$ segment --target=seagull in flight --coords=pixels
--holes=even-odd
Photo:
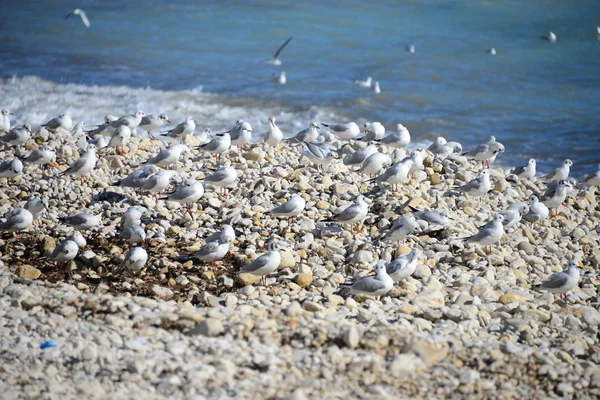
[[[81,19],[83,23],[87,28],[91,28],[91,24],[85,13],[82,9],[77,8],[73,10],[73,11],[66,15],[65,19],[66,19],[73,15],[78,15]]]
[[[267,61],[267,63],[275,66],[279,66],[283,63],[282,62],[279,58],[279,56],[281,52],[288,44],[291,41],[292,37],[289,37],[277,50],[274,55],[271,59]]]

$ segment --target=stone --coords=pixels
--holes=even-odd
[[[352,349],[356,348],[357,347],[359,343],[361,338],[361,334],[356,326],[352,326],[346,330],[343,334],[342,336],[342,340],[346,346]]]
[[[17,268],[16,273],[19,277],[27,279],[38,279],[41,275],[41,271],[38,269],[30,265],[22,265]]]
[[[157,297],[165,299],[173,296],[173,292],[171,289],[157,285],[153,285],[152,287],[152,291]]]
[[[417,294],[417,295],[413,300],[412,304],[422,309],[429,308],[440,308],[444,305],[445,301],[445,297],[442,291],[437,289],[427,289]]]
[[[288,316],[297,316],[301,315],[304,311],[301,304],[297,301],[293,301],[286,307],[285,312]]]
[[[417,375],[421,372],[426,369],[426,366],[420,358],[416,355],[412,353],[405,353],[401,354],[398,354],[393,360],[389,368],[389,371],[391,375],[397,378],[406,378],[413,377]]]
[[[533,246],[529,242],[524,240],[519,243],[517,247],[519,250],[523,250],[526,254],[531,256],[532,255],[534,254],[534,250]]]
[[[236,278],[237,281],[239,285],[245,287],[249,285],[253,285],[257,283],[261,280],[261,276],[256,275],[249,273],[241,272],[243,273],[238,274]]]
[[[506,304],[512,301],[525,302],[527,302],[525,298],[519,295],[512,293],[506,293],[508,294],[503,294],[498,300],[501,304]]]
[[[293,254],[291,252],[287,251],[282,251],[280,252],[281,256],[281,261],[279,267],[279,269],[294,268],[296,264],[296,261]]]
[[[314,279],[312,275],[304,273],[301,273],[297,275],[295,279],[295,283],[299,285],[302,288],[307,288],[312,284],[313,280]]]
[[[207,318],[199,324],[187,334],[192,335],[200,335],[210,337],[214,337],[224,332],[224,328],[222,323],[220,320],[213,318]]]
[[[413,277],[421,279],[430,277],[432,274],[431,270],[427,265],[421,264],[419,265],[418,265],[413,275]]]
[[[262,155],[255,152],[247,152],[242,154],[242,157],[249,161],[253,161],[258,162],[262,161],[263,159]]]
[[[306,301],[302,304],[302,308],[307,311],[314,312],[320,311],[323,310],[323,306],[313,301]]]

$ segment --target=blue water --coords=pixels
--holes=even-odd
[[[242,107],[257,103],[277,104],[292,110],[325,109],[340,119],[379,120],[391,130],[399,121],[409,128],[415,141],[427,142],[440,135],[463,142],[467,148],[494,134],[508,149],[497,161],[504,165],[523,164],[530,156],[538,159],[539,170],[547,170],[569,155],[574,161],[576,175],[595,170],[600,158],[600,44],[595,31],[600,22],[600,4],[597,0],[561,1],[479,1],[459,0],[379,1],[369,5],[361,1],[284,2],[280,1],[209,1],[185,0],[129,2],[110,0],[3,1],[0,16],[0,69],[2,77],[34,75],[59,83],[143,87],[173,91],[197,89],[221,95],[218,100]],[[351,84],[353,80],[372,76],[381,83],[382,92],[379,96]],[[289,46],[281,53],[282,67],[274,67],[263,63],[288,36],[294,36]],[[85,9],[93,26],[87,30],[77,17],[64,21],[65,14],[76,6]],[[288,85],[274,85],[271,76],[281,70],[287,71]],[[551,30],[559,37],[555,44],[539,39]],[[403,49],[410,43],[417,47],[412,55]],[[499,54],[492,56],[485,51],[494,46]]]

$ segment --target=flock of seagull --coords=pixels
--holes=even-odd
[[[55,179],[79,178],[81,185],[85,184],[85,177],[96,168],[100,151],[104,154],[114,149],[115,154],[126,154],[130,138],[143,130],[156,141],[156,131],[171,142],[142,164],[130,164],[139,167],[112,185],[130,188],[168,202],[182,203],[191,214],[193,207],[204,195],[204,185],[196,179],[189,180],[168,194],[164,194],[178,173],[171,167],[188,156],[192,150],[186,143],[188,135],[194,135],[201,144],[194,149],[212,154],[220,167],[203,179],[205,183],[219,188],[223,196],[227,196],[227,188],[237,185],[238,173],[224,157],[231,147],[245,148],[264,145],[277,153],[282,146],[303,147],[302,153],[319,171],[339,157],[348,168],[368,177],[370,183],[396,190],[418,171],[424,170],[424,157],[431,156],[433,160],[455,170],[457,157],[480,163],[482,168],[478,176],[465,184],[454,188],[454,192],[476,198],[488,195],[494,187],[489,167],[505,149],[495,137],[469,151],[463,151],[461,144],[438,137],[428,149],[415,149],[407,155],[404,149],[412,141],[408,129],[399,123],[394,132],[387,132],[380,122],[365,123],[362,131],[355,122],[332,124],[311,122],[307,128],[286,139],[273,116],[269,118],[269,131],[262,137],[264,144],[252,143],[252,125],[239,119],[230,130],[213,135],[209,129],[195,136],[196,122],[191,116],[169,130],[164,129],[171,122],[166,114],[151,116],[139,110],[133,114],[120,117],[106,116],[105,122],[90,129],[83,121],[76,125],[65,113],[40,126],[54,138],[74,139],[83,152],[67,169],[55,175]],[[576,187],[600,187],[600,170],[578,183],[569,176],[573,162],[568,159],[543,178],[547,183],[547,189],[541,196],[531,195],[528,203],[516,202],[497,214],[475,234],[463,239],[468,243],[484,246],[488,255],[507,230],[524,220],[534,224],[551,216],[549,209],[557,209]],[[411,252],[388,263],[378,261],[375,275],[364,278],[345,288],[354,294],[381,296],[388,292],[395,282],[402,280],[414,273],[421,252],[415,247]],[[132,205],[121,218],[120,237],[137,247],[131,248],[119,270],[141,271],[148,261],[148,254],[141,245],[147,236],[140,221],[147,208]],[[413,215],[405,215],[397,219],[381,240],[399,242],[429,226],[445,226],[451,219],[451,210],[423,210],[413,209]],[[48,259],[69,264],[87,243],[80,232],[99,227],[102,223],[100,216],[84,212],[59,220],[74,229],[74,233],[54,249]],[[48,200],[34,197],[22,207],[9,211],[0,225],[0,231],[19,232],[29,229],[48,207]],[[24,163],[56,168],[57,150],[46,144],[20,159],[15,157],[0,164],[0,177],[11,179],[24,174]],[[206,244],[193,255],[196,260],[213,263],[224,258],[235,238],[233,226],[225,225],[223,230],[206,239]],[[342,211],[322,221],[342,225],[349,225],[351,232],[366,219],[371,201],[367,196],[361,194]],[[24,146],[34,135],[30,125],[11,127],[11,112],[2,109],[0,121],[0,141],[7,148]],[[280,263],[282,244],[272,239],[266,252],[240,271],[264,277],[276,271]],[[553,275],[539,288],[563,294],[577,285],[579,273],[575,264],[569,263],[568,270]],[[273,217],[291,219],[302,215],[307,202],[300,194],[292,194],[286,202],[267,212]],[[532,158],[528,163],[509,172],[506,179],[515,182],[536,179],[536,162]]]

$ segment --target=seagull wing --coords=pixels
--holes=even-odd
[[[553,274],[539,287],[542,289],[556,289],[561,287],[564,286],[568,279],[568,275],[563,272],[560,272]]]
[[[288,201],[274,208],[271,212],[271,214],[286,214],[291,212],[298,206],[295,201],[291,200]]]
[[[206,244],[198,250],[195,254],[197,256],[205,256],[213,253],[216,252],[219,246],[219,242],[211,242]]]
[[[376,276],[369,276],[358,281],[351,286],[351,291],[357,293],[372,293],[384,288],[384,283],[379,280]]]
[[[342,222],[349,221],[357,217],[361,212],[361,210],[359,206],[355,204],[353,204],[345,209],[341,212],[333,217],[332,219],[333,221]]]
[[[268,265],[269,261],[269,257],[268,254],[263,254],[249,264],[248,264],[243,267],[242,266],[241,272],[252,273]]]
[[[91,26],[91,24],[88,18],[87,17],[86,13],[84,11],[80,11],[79,15],[82,21],[87,28],[90,28]]]
[[[274,55],[273,58],[276,59],[280,56],[279,55],[283,49],[287,46],[290,41],[291,41],[292,37],[289,37],[277,50]]]

